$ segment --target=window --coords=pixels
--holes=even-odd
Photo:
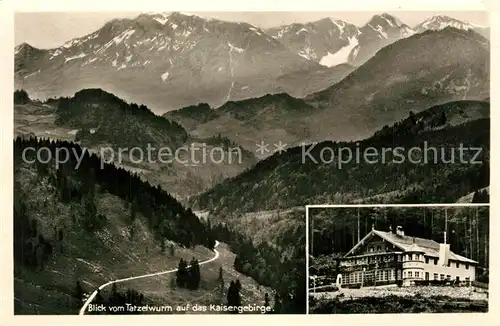
[[[384,280],[387,281],[389,277],[389,272],[387,269],[384,274]]]
[[[468,277],[466,277],[465,280],[466,282],[470,282],[470,278]]]
[[[459,268],[460,267],[460,263],[458,262],[456,262],[456,268]]]
[[[377,246],[377,251],[381,251],[381,246],[379,246],[381,245]]]
[[[456,281],[459,282],[460,281],[460,277],[458,276],[456,276]]]
[[[408,273],[408,277],[411,278],[412,278],[412,271],[409,271]]]
[[[440,280],[443,281],[445,280],[445,275],[444,274],[440,274]]]
[[[420,254],[416,254],[416,260],[420,260]]]
[[[429,264],[429,259],[427,256],[425,259],[425,263],[428,264]]]
[[[429,272],[426,272],[425,275],[425,280],[428,281],[429,279]]]
[[[465,266],[465,267],[468,271],[469,267],[469,264],[466,263]]]
[[[391,270],[391,275],[390,277],[393,281],[395,278],[395,270]]]
[[[451,261],[448,261],[448,267],[451,267]]]
[[[419,278],[419,272],[417,272],[419,271],[415,272],[415,277],[418,278]]]
[[[370,246],[369,251],[371,254],[374,250],[374,248],[372,247],[371,248]]]
[[[438,280],[438,274],[436,273],[434,273],[434,280]]]
[[[434,265],[437,265],[438,261],[437,259],[433,259],[434,261]]]
[[[447,279],[446,277],[447,281],[451,281],[451,276],[449,275],[447,275]]]

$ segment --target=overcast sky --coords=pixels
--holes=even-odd
[[[68,40],[88,34],[100,28],[108,21],[115,18],[132,18],[137,16],[139,12],[104,12],[94,13],[72,12],[59,12],[55,13],[43,12],[39,13],[15,13],[15,45],[25,42],[39,48],[53,48],[61,45]],[[204,17],[211,17],[223,20],[234,21],[244,21],[259,27],[266,28],[297,22],[305,22],[312,21],[327,17],[334,17],[358,25],[364,25],[372,16],[382,12],[190,12],[193,14]],[[474,11],[456,11],[452,12],[446,11],[437,12],[421,11],[405,11],[391,12],[387,12],[399,18],[405,23],[412,27],[421,22],[430,16],[439,15],[445,15],[474,24],[488,26],[488,12]]]

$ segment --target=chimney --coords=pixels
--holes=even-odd
[[[397,235],[402,237],[403,235],[404,237],[404,232],[401,226],[397,226],[396,233]]]
[[[450,251],[450,244],[447,244],[447,233],[448,232],[444,231],[443,238],[443,243],[439,244],[439,264],[445,266],[448,264],[449,255]]]
[[[448,263],[449,256],[450,250],[450,245],[445,243],[441,243],[440,245],[439,243],[439,265],[446,266]]]

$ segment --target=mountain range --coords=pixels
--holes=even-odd
[[[333,66],[346,63],[357,66],[364,63],[383,47],[397,40],[430,30],[441,30],[447,27],[452,27],[463,30],[473,30],[485,36],[489,34],[489,29],[458,20],[448,16],[441,15],[429,17],[413,28],[404,23],[399,19],[387,13],[375,15],[365,24],[359,27],[342,20],[327,18],[312,22],[303,24],[296,23],[268,29],[267,33],[284,44],[292,51],[310,60],[317,62],[325,66]]]
[[[82,89],[89,88],[102,88],[130,102],[143,103],[158,113],[204,102],[214,106],[219,106],[226,102],[263,96],[268,93],[288,93],[293,96],[300,97],[323,89],[339,81],[385,46],[397,40],[425,30],[451,26],[469,30],[473,25],[447,17],[427,21],[412,29],[398,19],[387,14],[376,15],[365,25],[360,27],[338,20],[327,18],[306,24],[295,24],[264,30],[247,23],[227,22],[174,12],[169,14],[142,14],[133,19],[114,19],[95,32],[69,41],[55,49],[37,49],[25,43],[18,45],[15,50],[15,85],[28,91],[32,97],[42,99],[52,97],[69,96]]]
[[[167,112],[164,116],[178,122],[194,135],[205,137],[218,133],[230,138],[247,149],[254,148],[257,142],[264,141],[270,144],[282,141],[291,146],[306,142],[329,140],[350,140],[366,138],[384,126],[407,116],[410,111],[418,112],[437,104],[459,100],[484,100],[489,98],[489,41],[474,31],[465,31],[450,27],[443,30],[431,30],[400,40],[381,49],[368,61],[339,82],[323,90],[299,99],[286,94],[269,94],[262,97],[240,101],[231,101],[218,108],[204,109],[193,107]]]

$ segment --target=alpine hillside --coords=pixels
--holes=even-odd
[[[154,185],[160,185],[179,199],[207,190],[227,177],[236,175],[255,163],[256,159],[252,153],[230,139],[216,134],[205,138],[192,136],[179,124],[154,114],[144,105],[128,103],[117,97],[100,89],[86,89],[75,93],[72,97],[53,99],[43,102],[31,100],[25,91],[15,91],[14,120],[15,134],[24,137],[32,136],[60,140],[76,141],[91,152],[102,155],[104,159],[137,174]]]
[[[304,203],[354,203],[358,202],[375,203],[427,203],[454,202],[463,196],[482,190],[489,185],[489,139],[490,133],[489,102],[450,102],[419,113],[410,115],[390,127],[386,126],[367,139],[357,142],[324,142],[291,148],[280,154],[276,154],[261,161],[253,168],[233,178],[228,179],[207,192],[192,200],[192,208],[210,210],[215,216],[240,216],[246,213],[270,210],[283,210],[300,206]],[[368,148],[375,148],[378,154],[369,160],[354,156],[357,150],[362,154]],[[461,146],[467,148],[476,148],[476,151],[465,151],[461,162],[457,148]],[[421,148],[416,154],[405,152],[412,148]],[[341,148],[345,154],[342,162],[339,157]],[[403,148],[402,152],[396,154],[395,148]],[[426,151],[424,159],[424,148],[436,148]],[[383,154],[383,148],[392,150]],[[349,148],[352,158],[346,155]]]

